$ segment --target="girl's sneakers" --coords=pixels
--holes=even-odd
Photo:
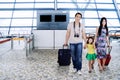
[[[92,70],[88,71],[90,73],[93,71],[90,71]]]

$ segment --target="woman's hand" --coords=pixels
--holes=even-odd
[[[110,47],[110,44],[107,44],[107,47]]]

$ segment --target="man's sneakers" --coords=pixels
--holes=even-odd
[[[82,74],[81,70],[79,70],[76,72],[80,75],[82,75]]]
[[[76,71],[78,70],[74,68],[72,70],[73,73],[76,73],[80,75],[82,74],[81,70]]]
[[[77,69],[73,68],[72,71],[73,73],[77,72]]]

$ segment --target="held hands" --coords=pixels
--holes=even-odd
[[[107,43],[107,47],[110,47],[109,43],[108,45]]]
[[[84,49],[88,48],[87,47],[87,44],[85,42]]]
[[[95,50],[97,46],[97,45],[96,41],[93,42],[94,48]]]

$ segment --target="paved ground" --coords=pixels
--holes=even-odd
[[[33,53],[28,56],[28,58],[26,58],[25,54],[25,50],[21,50],[17,49],[8,51],[10,52],[5,53],[0,56],[0,80],[120,80],[120,42],[112,42],[112,44],[113,48],[111,53],[112,57],[111,61],[106,71],[100,73],[98,69],[97,60],[95,63],[95,71],[91,73],[88,73],[88,70],[87,61],[85,57],[86,54],[84,50],[83,55],[83,62],[82,75],[78,75],[77,73],[73,73],[71,72],[72,66],[72,64],[69,66],[60,67],[57,63],[57,51],[59,50],[34,50]]]

